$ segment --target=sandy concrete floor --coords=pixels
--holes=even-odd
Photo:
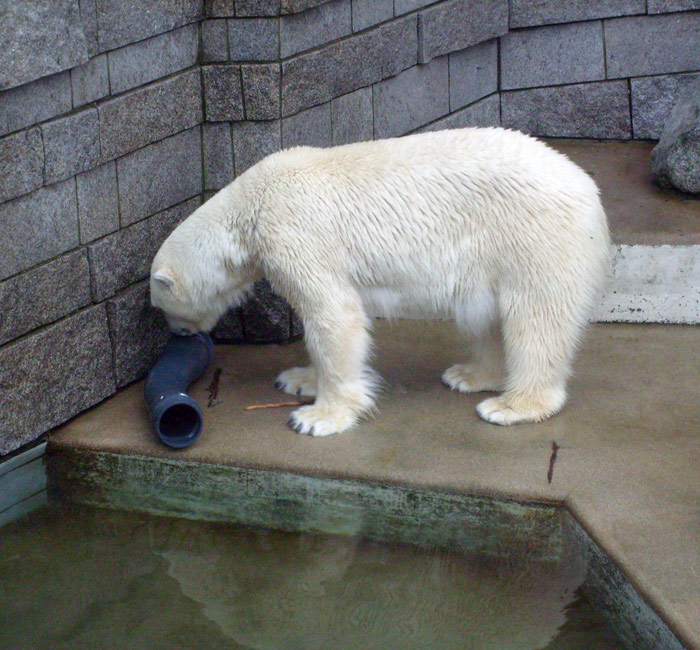
[[[140,382],[62,427],[51,439],[55,448],[67,447],[289,471],[309,475],[364,479],[564,503],[690,648],[700,648],[700,328],[676,326],[596,325],[589,330],[570,385],[571,398],[563,412],[546,423],[503,428],[480,421],[473,408],[482,396],[455,394],[439,383],[443,369],[466,358],[452,323],[403,321],[395,324],[379,321],[375,331],[377,346],[375,366],[387,382],[376,417],[345,433],[327,438],[300,437],[285,426],[291,408],[245,411],[245,406],[288,399],[272,387],[276,375],[283,369],[306,362],[302,342],[284,346],[217,346],[212,367],[191,392],[205,410],[205,429],[199,441],[190,449],[174,452],[157,443],[149,429]],[[207,408],[210,384],[217,368],[221,369],[217,402]],[[549,484],[548,477],[553,440],[560,446]]]

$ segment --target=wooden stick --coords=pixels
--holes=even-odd
[[[264,409],[278,408],[292,406],[299,406],[311,404],[312,402],[297,401],[289,402],[273,403],[252,405],[245,407],[245,411]]]

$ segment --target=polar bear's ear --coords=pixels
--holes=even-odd
[[[159,270],[153,273],[153,280],[164,288],[171,289],[174,285],[174,280],[170,273],[166,270]]]

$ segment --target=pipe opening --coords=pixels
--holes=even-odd
[[[201,422],[200,415],[197,409],[188,404],[175,404],[164,411],[159,421],[159,434],[162,439],[177,441],[186,441],[198,435],[201,429]]]

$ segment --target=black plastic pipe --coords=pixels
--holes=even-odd
[[[211,363],[213,352],[213,342],[207,333],[198,333],[190,336],[171,335],[166,347],[147,377],[144,390],[145,398],[150,410],[152,428],[160,440],[165,444],[174,448],[184,448],[196,441],[202,431],[203,423],[203,413],[196,401],[185,392],[189,385],[201,377]]]

